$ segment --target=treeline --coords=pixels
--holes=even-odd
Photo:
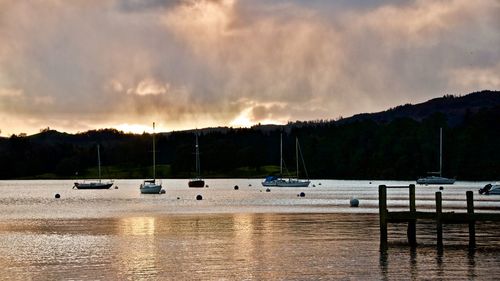
[[[278,171],[280,152],[280,134],[283,134],[283,144],[284,160],[291,173],[295,171],[295,136],[299,140],[310,178],[359,179],[399,179],[413,180],[429,171],[437,171],[439,167],[439,128],[443,127],[443,174],[448,177],[455,177],[460,180],[500,180],[500,106],[465,113],[459,126],[450,127],[444,114],[436,113],[418,122],[409,118],[398,118],[388,122],[376,122],[368,119],[349,122],[328,121],[290,124],[285,126],[257,127],[246,129],[203,130],[199,132],[202,174],[207,177],[258,177]],[[151,134],[133,135],[110,129],[74,134],[68,134],[47,130],[32,136],[14,136],[0,139],[0,179],[29,178],[67,178],[96,176],[97,156],[96,147],[99,143],[104,176],[110,178],[145,178],[151,176],[152,156],[152,138]],[[158,172],[160,177],[191,177],[195,169],[194,146],[195,138],[193,132],[174,132],[156,135]]]

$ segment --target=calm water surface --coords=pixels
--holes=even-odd
[[[96,280],[427,280],[497,280],[500,275],[500,225],[493,223],[478,224],[476,232],[478,247],[474,252],[467,249],[468,230],[466,225],[444,225],[444,251],[438,251],[435,246],[435,227],[431,221],[417,224],[418,247],[412,250],[405,244],[406,224],[389,225],[389,249],[383,252],[379,251],[378,208],[378,184],[406,185],[411,182],[383,182],[314,180],[310,188],[274,188],[267,193],[256,179],[206,180],[210,188],[188,189],[186,180],[162,180],[167,193],[162,195],[140,195],[138,188],[140,180],[115,180],[118,189],[102,190],[73,190],[71,181],[0,181],[0,257],[1,279],[30,280],[58,280],[63,279]],[[443,193],[445,211],[463,212],[465,208],[465,192],[472,189],[475,193],[476,212],[500,212],[500,197],[477,195],[477,189],[487,183],[458,182],[453,186],[445,186]],[[436,187],[417,186],[417,210],[433,210]],[[408,209],[407,190],[388,190],[390,210]],[[354,197],[360,200],[360,208],[349,208],[349,200]],[[194,200],[197,194],[204,196],[202,201]],[[307,195],[302,198],[296,195],[304,191]],[[53,199],[56,193],[61,195],[61,199]],[[232,189],[237,184],[240,190]]]

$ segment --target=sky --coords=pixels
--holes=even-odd
[[[500,90],[500,0],[453,0],[379,1],[343,0],[337,1],[273,0],[54,0],[38,1],[0,0],[0,136],[23,133],[34,134],[45,128],[74,133],[103,128],[112,128],[139,133],[151,130],[152,121],[157,123],[157,132],[219,126],[250,126],[254,124],[281,124],[298,120],[336,119],[359,113],[381,111],[401,104],[421,102],[447,94],[461,95],[484,89]]]

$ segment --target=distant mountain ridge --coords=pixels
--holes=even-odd
[[[398,106],[385,111],[374,113],[367,113],[357,114],[351,117],[338,120],[337,123],[340,124],[364,120],[371,120],[380,123],[390,122],[398,118],[409,118],[417,121],[421,121],[426,118],[436,113],[441,113],[445,115],[449,126],[453,127],[461,123],[466,115],[470,113],[475,113],[481,109],[486,108],[492,108],[500,105],[500,91],[483,90],[485,91],[475,92],[462,96],[446,95],[442,97],[432,99],[422,103],[416,104],[407,104]]]
[[[260,124],[252,126],[251,129],[267,132],[282,128],[289,132],[291,128],[307,126],[308,124],[321,123],[334,123],[338,125],[360,121],[370,120],[379,123],[387,123],[399,118],[409,118],[419,122],[437,113],[443,114],[446,118],[449,127],[454,127],[462,123],[466,115],[478,112],[479,110],[487,108],[492,108],[500,106],[500,91],[484,90],[461,96],[447,95],[416,104],[410,104],[400,105],[381,112],[371,113],[362,113],[337,120],[301,121],[291,122],[285,125],[269,124],[262,125]],[[120,137],[113,132],[119,132],[114,129],[108,129],[92,130],[87,132],[75,134],[70,134],[53,130],[45,129],[38,133],[30,136],[38,141],[50,143],[51,142],[66,141],[71,138],[75,142],[84,142],[86,138],[95,137],[105,134],[109,137],[113,138]],[[218,127],[210,127],[198,129],[192,129],[168,132],[157,132],[158,135],[167,136],[172,133],[192,133],[196,132],[200,134],[215,133],[226,133],[234,128],[220,126]]]
[[[402,105],[382,112],[361,114],[338,120],[320,120],[291,122],[285,125],[257,125],[250,128],[219,127],[158,133],[156,139],[158,176],[164,178],[190,178],[193,170],[194,133],[200,133],[200,150],[204,177],[262,177],[279,173],[281,136],[283,136],[283,160],[289,164],[295,161],[295,138],[300,139],[302,152],[311,178],[360,179],[397,179],[412,180],[437,167],[439,151],[439,129],[443,128],[444,139],[443,174],[462,180],[498,180],[500,168],[500,111],[500,91],[483,91],[461,96],[445,96],[414,105]],[[0,179],[27,178],[74,178],[76,173],[83,178],[96,178],[96,146],[100,144],[101,160],[105,170],[109,171],[112,178],[147,178],[151,176],[151,135],[146,133],[140,134],[124,133],[115,129],[101,129],[72,134],[60,132],[47,128],[31,136],[22,134],[0,139]]]

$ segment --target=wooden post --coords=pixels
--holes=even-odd
[[[436,192],[435,194],[436,208],[436,223],[437,241],[437,245],[438,249],[443,247],[443,231],[441,218],[442,216],[442,193],[440,192]]]
[[[473,219],[474,209],[473,197],[473,193],[472,191],[468,191],[466,192],[467,204],[467,211],[469,222],[469,248],[475,248],[475,220]]]
[[[407,232],[408,243],[413,247],[417,246],[416,235],[416,218],[408,221],[408,225]],[[415,215],[416,210],[415,193],[415,185],[410,183],[409,188],[409,201],[410,199],[409,206],[410,211],[409,209],[411,215]]]
[[[387,193],[386,186],[384,185],[379,185],[379,207],[380,229],[380,247],[383,249],[387,248]]]

